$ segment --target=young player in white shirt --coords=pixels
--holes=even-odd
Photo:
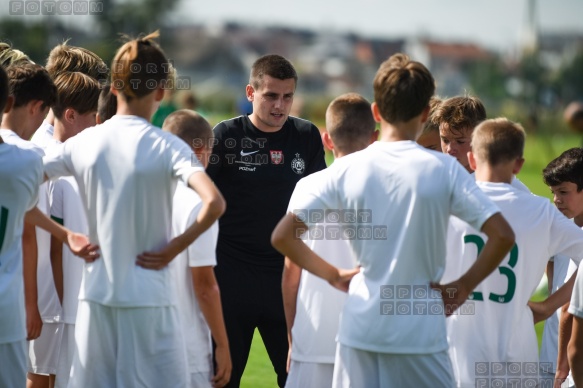
[[[568,359],[572,377],[576,386],[578,387],[583,386],[583,301],[583,270],[578,272],[577,277],[569,307],[568,312],[572,317],[572,325],[568,347]],[[583,269],[581,263],[578,269]],[[562,332],[561,331],[559,337],[561,337]]]
[[[524,161],[522,157],[525,138],[524,130],[518,125],[505,119],[484,120],[472,133],[472,150],[469,154],[469,163],[475,174],[478,185],[499,208],[514,230],[517,243],[495,272],[489,276],[474,290],[473,297],[466,305],[472,307],[471,311],[450,317],[448,321],[448,338],[450,342],[450,350],[458,387],[472,387],[500,379],[510,385],[539,384],[538,369],[538,346],[533,323],[533,315],[527,303],[536,289],[544,272],[549,257],[561,253],[580,259],[583,255],[583,231],[561,214],[548,200],[515,188],[511,184],[514,174],[518,173]],[[447,260],[462,271],[472,264],[486,240],[483,235],[470,226],[458,220],[453,220],[448,236],[448,247],[457,244],[461,245],[461,254],[453,254],[454,250],[448,250]],[[513,363],[514,367],[510,368],[502,374],[493,366],[501,363]]]
[[[553,194],[553,200],[557,208],[568,218],[572,219],[577,226],[583,227],[583,149],[577,147],[567,150],[548,164],[543,171],[543,177]],[[568,303],[555,314],[560,316],[558,328],[558,344],[555,336],[553,347],[556,365],[555,380],[558,384],[569,378],[570,385],[573,379],[568,377],[570,369],[567,351],[567,347],[571,333],[571,327],[573,323],[573,315],[568,312]],[[568,272],[571,272],[572,262],[568,257],[563,257],[564,267],[569,266]],[[544,325],[546,334],[549,321]],[[557,308],[556,305],[550,313],[554,313]],[[575,296],[575,290],[571,295]],[[559,280],[564,282],[564,278]],[[549,299],[555,295],[554,293]]]
[[[74,330],[77,313],[78,299],[83,269],[83,263],[75,257],[69,249],[64,247],[62,243],[53,237],[51,241],[50,255],[52,271],[57,293],[62,306],[62,313],[60,320],[62,332],[59,338],[57,359],[55,360],[56,370],[55,387],[67,387],[74,353]],[[47,144],[47,154],[51,153],[56,144],[60,144],[79,133],[84,129],[95,125],[95,119],[100,91],[99,83],[91,77],[79,72],[67,72],[59,75],[54,79],[58,97],[57,102],[52,109],[55,117],[54,122],[54,136],[51,142]],[[50,183],[50,214],[52,218],[69,229],[86,234],[88,233],[87,221],[78,186],[73,177],[62,177]]]
[[[50,178],[72,174],[77,181],[87,213],[91,240],[100,242],[102,259],[85,267],[75,332],[76,350],[68,386],[134,386],[138,380],[149,386],[184,386],[187,382],[185,352],[168,263],[214,223],[224,210],[224,201],[198,162],[191,165],[191,150],[182,140],[151,125],[148,121],[163,97],[170,64],[154,40],[156,33],[146,37],[127,42],[117,52],[112,64],[112,92],[117,95],[117,114],[105,123],[85,130],[61,145],[60,153],[44,158],[45,174]],[[175,185],[180,178],[197,192],[203,203],[196,221],[181,235],[171,239],[171,208]]]
[[[0,135],[0,180],[3,184],[0,194],[0,356],[2,362],[2,373],[0,373],[0,387],[24,387],[26,383],[26,341],[25,308],[23,282],[22,238],[25,215],[32,226],[40,221],[42,227],[47,228],[72,245],[77,254],[86,249],[86,238],[83,242],[80,236],[74,236],[42,216],[38,209],[27,212],[37,201],[38,189],[42,181],[42,162],[40,156],[32,150],[6,143]],[[13,95],[8,99],[8,81],[4,71],[0,66],[0,120],[7,100],[12,104]],[[79,241],[81,244],[81,250],[77,249]],[[90,249],[94,252],[94,247]]]
[[[27,140],[34,131],[41,123],[47,112],[56,99],[56,89],[47,71],[39,65],[28,63],[21,63],[10,66],[7,71],[9,82],[10,95],[0,127],[0,133],[5,143],[12,144],[24,149],[32,150],[40,156],[44,155],[44,150]],[[37,229],[32,225],[25,222],[22,241],[24,286],[26,313],[26,325],[28,346],[43,333],[43,321],[39,308],[40,293],[37,284],[38,247],[37,242]],[[40,238],[44,237],[48,245],[49,237],[44,231],[38,231]],[[45,196],[40,197],[39,206],[45,206],[48,200]],[[45,333],[51,330],[45,329]]]
[[[473,288],[495,268],[514,243],[513,232],[496,207],[477,187],[472,177],[453,159],[443,154],[427,150],[414,142],[429,112],[429,100],[434,92],[434,81],[429,71],[421,64],[397,53],[382,64],[374,80],[375,101],[372,105],[373,116],[381,126],[381,140],[362,151],[344,157],[332,164],[330,175],[314,187],[310,198],[295,205],[309,212],[324,209],[339,209],[356,213],[358,226],[378,225],[387,228],[374,239],[353,238],[349,243],[361,266],[360,270],[341,270],[327,263],[295,236],[303,230],[314,225],[313,219],[287,214],[273,231],[272,240],[275,247],[297,264],[341,289],[349,291],[340,323],[334,377],[334,387],[393,387],[416,386],[449,387],[453,385],[452,369],[447,352],[445,317],[467,298]],[[451,284],[438,285],[445,263],[445,240],[449,214],[457,215],[484,231],[490,238],[478,261],[466,274]],[[415,292],[415,316],[411,296],[406,310],[396,314],[390,305],[403,302],[403,294],[394,295],[390,290],[403,287]],[[432,286],[441,291],[432,293]]]
[[[332,287],[323,280],[299,267],[286,257],[282,279],[282,291],[287,324],[290,349],[286,387],[330,387],[332,383],[336,343],[339,321],[346,294]],[[322,137],[325,145],[332,150],[336,159],[365,148],[377,139],[376,125],[370,109],[370,103],[359,94],[350,93],[339,96],[331,102],[326,111],[326,131]],[[341,238],[340,233],[330,236],[325,234],[325,228],[338,228],[342,220],[336,219],[330,222],[323,221],[316,226],[321,228],[323,238],[310,239],[310,233],[305,233],[301,238],[315,252],[337,267],[348,269],[356,267],[357,263],[347,240]],[[289,203],[288,213],[297,210],[295,203],[310,193],[314,183],[322,179],[330,171],[326,169],[302,179],[297,183]]]
[[[216,249],[218,234],[218,222],[216,222],[186,249],[176,257],[170,265],[173,272],[173,281],[179,302],[179,309],[187,351],[187,359],[190,376],[190,387],[199,388],[215,386],[222,387],[229,381],[232,367],[228,341],[224,323],[219,288],[214,275],[214,266],[216,266]],[[203,166],[207,168],[212,150],[213,133],[210,124],[196,112],[188,110],[180,110],[170,114],[164,121],[162,129],[176,135],[190,145],[194,153]],[[202,204],[200,197],[179,181],[173,199],[172,222],[172,235],[177,236],[183,233],[194,221],[198,215]],[[211,335],[216,345],[214,364]],[[216,362],[216,374],[212,371]]]

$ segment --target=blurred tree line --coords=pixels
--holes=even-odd
[[[564,107],[573,100],[583,100],[583,47],[572,59],[564,62],[558,70],[550,71],[542,65],[537,51],[524,56],[517,62],[509,63],[497,55],[486,61],[469,64],[464,70],[467,74],[469,82],[469,92],[478,96],[485,102],[490,116],[505,115],[524,124],[527,129],[536,130],[564,126],[559,118]],[[0,40],[8,42],[26,53],[36,62],[43,64],[50,49],[67,37],[75,36],[72,44],[82,46],[96,53],[109,63],[121,42],[120,31],[132,37],[142,33],[148,33],[165,26],[168,14],[175,8],[179,0],[102,0],[103,12],[94,15],[95,28],[73,30],[62,23],[61,18],[48,16],[35,23],[23,16],[0,16]],[[334,96],[309,96],[303,105],[306,118],[321,122],[320,115]],[[227,96],[225,101],[217,101],[216,94],[206,101],[204,96],[199,96],[201,107],[210,112],[222,105],[236,106],[232,96]],[[173,42],[169,33],[160,35],[162,47],[171,47]]]

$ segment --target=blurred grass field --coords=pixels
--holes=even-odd
[[[517,177],[535,194],[551,199],[552,197],[549,189],[542,180],[542,169],[553,159],[569,148],[581,146],[582,142],[581,135],[560,133],[561,136],[528,134],[525,152],[525,165]],[[242,388],[270,388],[277,387],[275,374],[258,332],[256,330],[246,370],[241,383]],[[540,288],[533,297],[533,301],[544,299],[547,295],[546,289]],[[535,326],[540,344],[542,334],[544,326],[544,321]],[[327,161],[332,160],[328,154]]]

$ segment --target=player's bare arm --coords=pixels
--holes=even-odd
[[[282,275],[282,294],[284,307],[284,311],[286,322],[289,347],[286,369],[288,372],[291,364],[292,334],[292,329],[296,313],[297,297],[301,275],[301,268],[289,259],[289,257],[285,257],[284,263],[284,267]]]
[[[314,252],[298,237],[300,232],[306,230],[307,226],[294,215],[288,212],[280,221],[273,231],[271,239],[272,245],[281,253],[302,268],[327,281],[333,286],[344,292],[348,292],[348,287],[353,276],[359,272],[359,268],[347,270],[336,268],[324,260]]]
[[[205,172],[195,172],[189,177],[188,182],[189,187],[196,191],[200,197],[203,204],[195,222],[182,234],[172,239],[162,250],[155,252],[145,252],[138,255],[136,263],[143,268],[157,270],[162,269],[176,257],[181,252],[191,244],[217,220],[224,212],[226,208],[226,204],[222,195]]]
[[[577,275],[577,271],[575,271],[568,281],[559,288],[558,290],[543,301],[538,302],[530,301],[529,306],[533,312],[534,323],[537,323],[548,318],[559,308],[569,302]]]
[[[38,259],[38,252],[35,226],[31,224],[25,223],[24,226],[22,242],[23,246],[23,269],[25,297],[27,340],[32,340],[38,338],[41,334],[43,323],[38,307],[37,267]]]
[[[219,288],[214,274],[214,270],[212,266],[192,267],[191,272],[195,294],[201,310],[204,316],[216,346],[214,355],[216,364],[216,372],[212,380],[213,387],[221,387],[227,384],[230,379],[232,369],[232,365],[227,334],[224,322]]]
[[[81,234],[70,231],[49,218],[36,207],[26,213],[25,218],[25,222],[35,225],[47,231],[64,243],[68,246],[72,253],[88,262],[93,262],[99,257],[98,246],[90,243],[88,238]]]

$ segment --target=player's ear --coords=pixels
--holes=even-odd
[[[472,151],[469,151],[467,155],[468,155],[468,160],[470,168],[475,171],[477,169],[477,165],[475,157]]]
[[[248,100],[248,101],[253,102],[254,98],[254,95],[255,91],[252,85],[248,84],[246,87],[246,96]]]
[[[517,158],[514,163],[513,172],[514,175],[518,174],[524,165],[525,159],[521,157],[522,158]]]
[[[328,132],[323,132],[321,138],[322,136],[322,141],[325,147],[329,149],[330,150],[334,150],[334,144]]]
[[[379,123],[381,122],[382,118],[377,104],[375,103],[377,102],[373,102],[371,105],[371,109],[373,116],[374,120]]]
[[[64,110],[63,117],[67,122],[71,123],[75,120],[76,116],[76,112],[74,109],[68,108]]]

